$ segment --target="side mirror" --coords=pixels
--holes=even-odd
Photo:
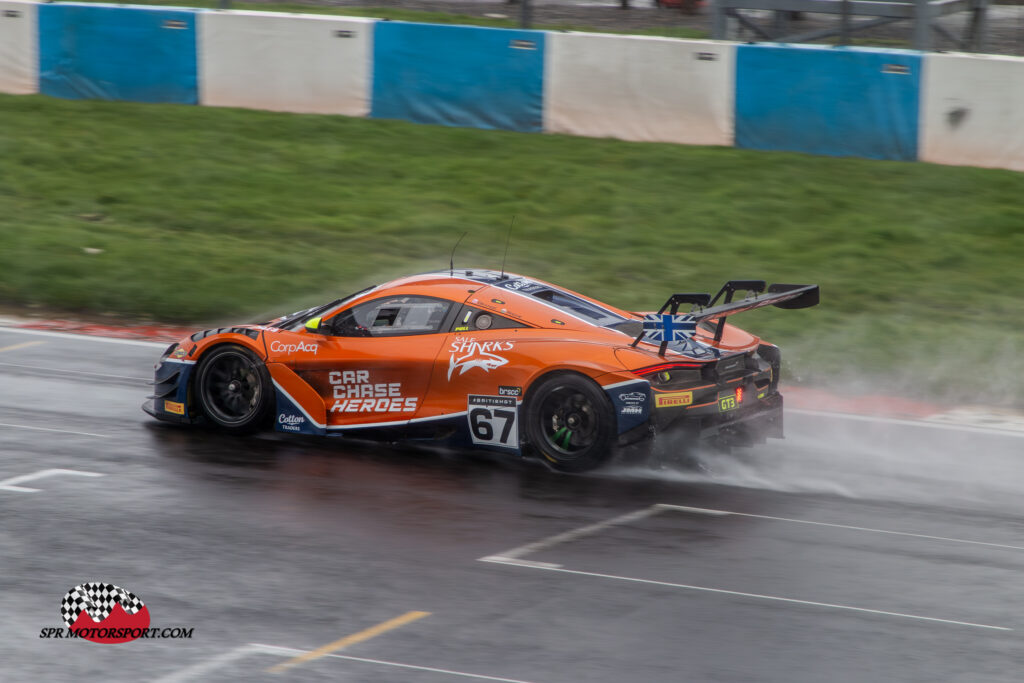
[[[305,330],[314,334],[326,334],[326,326],[324,325],[321,317],[316,317],[309,320],[305,323]]]

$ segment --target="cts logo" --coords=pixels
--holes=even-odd
[[[129,642],[139,637],[150,626],[150,615],[142,600],[129,591],[116,585],[96,582],[90,582],[73,587],[64,597],[61,604],[61,614],[65,623],[73,633],[84,639],[99,643],[120,643]]]
[[[508,359],[494,354],[493,351],[509,351],[514,347],[514,343],[510,341],[479,342],[474,339],[453,341],[450,347],[450,359],[448,373],[449,382],[457,368],[460,376],[472,368],[478,367],[487,372],[502,366],[508,363]]]
[[[317,344],[311,342],[309,343],[300,342],[292,344],[286,344],[276,340],[270,343],[270,351],[276,353],[293,354],[299,352],[304,352],[316,354],[318,350]]]

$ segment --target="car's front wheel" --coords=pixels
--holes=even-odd
[[[267,422],[272,409],[274,396],[269,373],[262,361],[249,350],[237,345],[230,344],[216,347],[203,356],[199,364],[195,387],[198,400],[204,415],[215,425],[232,432],[246,433],[258,430]]]
[[[601,388],[590,379],[578,374],[565,372],[552,375],[540,380],[530,391],[527,397],[525,428],[529,441],[543,459],[554,469],[569,472],[580,472],[596,468],[608,460],[613,452],[616,433],[616,424],[613,406]]]

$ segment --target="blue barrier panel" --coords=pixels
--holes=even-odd
[[[792,45],[739,45],[736,59],[736,146],[754,149],[796,151],[835,156],[856,156],[878,159],[917,160],[919,91],[922,60],[920,54],[911,51]]]
[[[195,11],[136,6],[116,6],[73,4],[40,4],[39,9],[39,25],[40,93],[58,97],[198,104]]]
[[[537,132],[542,131],[544,43],[544,32],[395,22],[378,22],[375,26],[371,117],[394,118],[424,123]]]

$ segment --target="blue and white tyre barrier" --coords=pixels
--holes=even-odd
[[[750,149],[793,151],[824,155],[912,161],[917,159],[919,100],[922,54],[912,51],[805,45],[758,44],[737,46],[735,146]]]
[[[196,11],[145,6],[125,6],[79,3],[39,4],[39,87],[42,94],[71,99],[98,99],[161,103],[197,104]]]
[[[30,94],[38,92],[38,41],[37,4],[32,2],[23,2],[16,0],[0,0],[0,93],[15,94]]]
[[[199,26],[200,103],[204,105],[236,107],[303,113],[337,114],[361,117],[369,114],[374,20],[332,16],[233,11],[202,13]]]
[[[736,48],[734,44],[712,41],[680,40],[667,38],[578,33],[549,33],[547,40],[544,127],[546,132],[595,137],[610,137],[628,140],[728,146],[733,144],[733,78]]]
[[[1024,171],[1024,58],[970,54],[930,54],[925,57],[924,80],[922,94],[921,160],[944,164],[995,167]]]
[[[543,77],[546,33],[535,31],[394,22],[377,22],[374,37],[372,117],[456,126],[541,133],[543,116]]]

